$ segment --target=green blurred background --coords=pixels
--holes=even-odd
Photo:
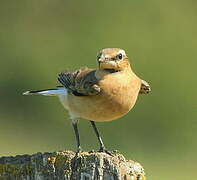
[[[126,116],[110,123],[99,123],[98,126],[109,149],[117,149],[125,155],[127,159],[133,159],[143,163],[149,180],[175,180],[195,179],[197,175],[196,169],[197,161],[197,112],[197,95],[196,75],[197,63],[197,0],[167,0],[163,1],[153,0],[107,0],[94,1],[90,0],[81,1],[73,0],[28,0],[6,1],[1,0],[0,5],[0,140],[0,156],[14,155],[19,154],[70,149],[75,150],[75,140],[73,130],[67,113],[55,97],[31,96],[22,96],[23,91],[34,89],[50,88],[58,85],[57,74],[66,69],[76,69],[82,66],[96,67],[95,58],[98,50],[107,47],[119,47],[125,49],[137,74],[149,82],[152,88],[151,94],[140,96],[134,109]],[[84,150],[98,149],[97,140],[89,123],[82,119],[79,125]]]

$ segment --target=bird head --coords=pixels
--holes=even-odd
[[[99,65],[99,69],[106,70],[112,72],[116,72],[120,71],[125,70],[125,68],[131,67],[130,66],[127,55],[123,49],[115,48],[105,48],[107,49],[103,49],[98,53],[97,57],[97,61]]]

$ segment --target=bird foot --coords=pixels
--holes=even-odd
[[[95,153],[96,151],[95,150],[91,150],[91,151],[88,152],[90,153]]]
[[[99,152],[102,152],[107,154],[111,156],[113,156],[113,154],[104,147],[101,147],[99,150]]]
[[[112,153],[117,154],[121,152],[118,150],[113,150]]]
[[[76,152],[76,156],[77,156],[81,153],[84,152],[82,148],[80,147],[79,146]]]

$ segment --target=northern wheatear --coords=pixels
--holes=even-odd
[[[107,152],[103,142],[95,125],[95,121],[100,122],[111,121],[119,118],[123,116],[129,112],[132,108],[137,100],[138,94],[145,94],[150,92],[150,88],[149,84],[145,81],[139,78],[132,70],[127,56],[124,50],[117,48],[107,48],[100,51],[97,56],[98,68],[96,69],[82,68],[76,71],[72,72],[67,71],[59,74],[58,79],[63,86],[59,86],[53,89],[49,89],[32,91],[28,91],[23,94],[26,95],[39,94],[49,96],[58,96],[60,101],[63,105],[68,111],[72,120],[77,142],[77,151],[80,152],[81,151],[80,140],[77,124],[79,118],[89,119],[92,125],[100,144],[100,152]]]

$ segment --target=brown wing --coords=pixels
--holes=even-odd
[[[139,93],[142,94],[148,94],[151,90],[150,85],[144,80],[142,80],[141,87]]]
[[[59,82],[69,90],[69,92],[77,96],[84,96],[95,95],[99,93],[100,91],[100,89],[98,85],[97,84],[98,81],[96,77],[95,76],[95,70],[87,68],[82,68],[82,69],[72,72],[64,72],[59,74],[58,78]]]

